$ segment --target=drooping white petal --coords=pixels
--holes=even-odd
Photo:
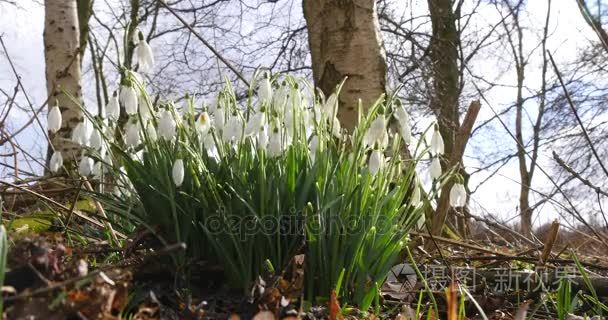
[[[152,123],[148,123],[146,127],[146,129],[147,139],[151,142],[155,142],[157,139],[157,134],[156,129]]]
[[[385,148],[388,144],[388,135],[386,127],[386,118],[382,115],[378,115],[378,117],[373,121],[368,129],[365,134],[363,140],[364,146],[367,147],[373,146],[377,144],[381,148]]]
[[[433,157],[430,167],[430,175],[432,179],[437,179],[441,176],[442,172],[441,164],[439,158],[437,157]]]
[[[85,176],[85,177],[90,175],[93,169],[94,165],[94,160],[89,157],[85,156],[83,156],[79,162],[78,171],[81,176]]]
[[[138,123],[133,121],[129,121],[126,125],[125,132],[125,144],[127,148],[134,147],[140,144],[141,139],[140,138],[140,127]]]
[[[311,162],[315,162],[317,151],[318,153],[319,145],[319,139],[317,135],[313,135],[309,143],[309,156],[311,160]]]
[[[384,165],[385,160],[384,155],[380,150],[376,149],[372,150],[369,160],[368,167],[368,168],[371,174],[373,175],[377,174]]]
[[[51,133],[55,133],[61,128],[62,124],[62,115],[60,110],[58,106],[53,106],[50,110],[48,114],[47,123],[48,129]]]
[[[410,204],[414,207],[418,207],[421,203],[421,196],[420,187],[418,184],[414,184],[414,188],[413,190]]]
[[[341,130],[341,126],[340,122],[337,117],[334,117],[332,123],[332,132],[333,136],[337,138],[341,138],[342,137]]]
[[[271,83],[269,79],[270,78],[264,77],[265,78],[260,81],[260,84],[258,92],[259,99],[260,104],[267,104],[271,102],[273,92]]]
[[[87,130],[85,122],[79,122],[73,130],[72,135],[72,141],[82,146],[86,146],[88,144],[88,140],[89,136],[87,134]]]
[[[323,111],[328,118],[336,117],[337,113],[338,98],[335,93],[332,93],[327,99],[324,104],[323,107]]]
[[[283,152],[283,147],[281,134],[279,128],[275,127],[270,133],[268,139],[268,146],[267,151],[269,156],[272,157],[276,157],[280,156]]]
[[[211,128],[211,119],[208,113],[207,112],[203,112],[197,117],[196,124],[196,128],[199,134],[204,135],[208,133]]]
[[[173,181],[177,187],[181,186],[184,180],[184,164],[182,159],[177,159],[174,164],[172,170],[172,175]]]
[[[92,172],[91,172],[94,178],[98,179],[101,178],[102,174],[102,163],[103,162],[99,161],[94,164]]]
[[[436,155],[439,155],[444,154],[444,142],[442,137],[436,125],[431,139],[431,143],[430,152]]]
[[[120,106],[117,92],[115,91],[111,97],[110,97],[108,102],[106,106],[106,117],[110,120],[116,121],[119,117],[120,113]]]
[[[49,167],[50,171],[54,173],[57,173],[63,165],[63,159],[62,155],[60,151],[55,151],[52,155],[50,160]]]
[[[223,129],[223,133],[222,137],[225,142],[227,142],[240,139],[242,137],[243,129],[243,123],[238,115],[234,114],[229,117]]]
[[[399,128],[399,132],[405,144],[411,144],[411,133],[410,118],[404,106],[400,106],[392,113],[397,120]]]
[[[467,197],[466,190],[463,184],[457,183],[455,183],[450,190],[449,198],[450,204],[453,207],[462,207],[466,205],[466,201]]]
[[[134,88],[130,86],[122,86],[120,93],[120,102],[124,106],[125,110],[128,115],[133,115],[137,113],[138,107],[138,103],[137,94]]]
[[[154,112],[152,108],[143,96],[140,96],[138,100],[139,102],[138,109],[140,116],[142,120],[146,121],[152,118],[154,114]]]
[[[99,130],[95,129],[93,129],[93,130],[90,137],[89,142],[90,147],[96,150],[98,150],[101,148],[103,141],[103,139]]]
[[[136,51],[139,67],[138,71],[144,72],[148,72],[152,70],[154,66],[155,60],[154,62],[154,57],[152,49],[145,39],[140,39],[140,41],[137,45]]]
[[[250,117],[246,125],[245,132],[245,136],[250,136],[256,133],[265,125],[266,121],[266,118],[265,113],[266,112],[260,111],[250,116]]]
[[[257,145],[258,149],[263,150],[267,150],[268,145],[269,141],[268,131],[268,127],[269,126],[265,125],[264,126],[260,128],[257,134]]]
[[[176,123],[170,111],[166,110],[162,110],[159,117],[158,132],[159,136],[167,140],[170,140],[174,138],[176,134]]]

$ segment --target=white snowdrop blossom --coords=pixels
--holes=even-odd
[[[437,157],[433,157],[430,167],[430,175],[433,180],[437,179],[441,176],[442,172],[442,170],[439,158]]]
[[[94,165],[94,160],[89,157],[85,156],[83,156],[79,162],[78,171],[81,176],[88,176],[92,173]]]
[[[393,115],[397,119],[399,127],[399,132],[405,144],[411,144],[411,134],[410,117],[406,110],[404,106],[400,106],[394,111]]]
[[[269,79],[270,78],[264,77],[260,82],[258,93],[260,105],[264,104],[268,104],[271,102],[273,91],[271,83]]]
[[[373,146],[377,144],[380,148],[385,148],[388,144],[388,135],[386,127],[386,119],[381,113],[371,124],[369,128],[365,134],[363,140],[363,142],[366,147]]]
[[[268,143],[269,143],[268,127],[269,126],[265,125],[264,126],[260,128],[257,134],[257,145],[258,149],[263,150],[267,150]]]
[[[93,177],[97,179],[101,178],[102,174],[102,163],[103,162],[99,161],[94,164],[91,174],[92,172]]]
[[[317,151],[318,153],[319,145],[319,139],[317,135],[313,135],[309,143],[309,156],[311,160],[311,162],[315,162]]]
[[[110,120],[114,120],[114,121],[118,119],[120,114],[120,106],[117,92],[115,90],[113,94],[110,98],[106,106],[106,117]]]
[[[337,109],[338,99],[336,94],[332,93],[327,99],[324,104],[322,108],[323,108],[323,111],[328,118],[336,117],[337,113]]]
[[[166,110],[162,110],[159,117],[158,132],[159,136],[167,140],[170,140],[174,138],[176,134],[176,123],[170,111]]]
[[[206,112],[202,112],[198,117],[196,121],[196,128],[199,134],[204,135],[208,133],[211,128],[211,120],[209,114]]]
[[[137,94],[134,88],[130,86],[122,86],[120,93],[120,102],[125,107],[125,112],[129,115],[133,115],[137,113],[138,107],[138,101]]]
[[[184,164],[182,159],[177,159],[174,163],[172,170],[172,175],[173,181],[177,187],[181,186],[184,180]]]
[[[156,129],[152,123],[148,123],[146,127],[146,129],[147,139],[151,142],[155,142],[157,139],[157,134]]]
[[[56,173],[60,170],[59,169],[63,166],[63,159],[62,155],[60,151],[55,151],[52,155],[50,160],[50,164],[49,168],[51,172]]]
[[[62,115],[60,110],[58,106],[53,106],[50,110],[48,114],[47,122],[48,130],[52,133],[56,133],[61,128],[62,124]]]
[[[139,42],[136,49],[137,59],[139,66],[139,71],[143,72],[147,72],[151,71],[154,66],[155,60],[154,62],[154,57],[152,49],[143,36],[143,33],[139,32]]]
[[[455,183],[452,187],[450,191],[449,197],[450,205],[453,207],[463,207],[466,205],[467,195],[466,190],[463,184],[459,183]]]
[[[418,207],[421,203],[421,194],[419,185],[415,183],[414,185],[414,189],[413,189],[411,198],[410,203],[413,207]]]
[[[250,116],[245,128],[245,134],[246,136],[250,136],[258,132],[266,123],[266,116],[264,110],[260,110],[262,111],[257,112]]]
[[[268,140],[268,147],[267,149],[269,156],[273,157],[277,157],[281,155],[283,152],[283,147],[281,133],[279,129],[280,128],[274,127],[276,128],[273,128],[269,135]]]
[[[288,96],[289,88],[284,82],[277,90],[274,94],[272,104],[277,108],[281,108],[286,103]]]
[[[127,148],[132,147],[139,145],[140,141],[140,127],[138,123],[134,121],[129,121],[126,126],[125,131],[125,144]]]
[[[382,168],[384,165],[385,159],[384,155],[382,151],[377,149],[373,149],[371,153],[369,160],[368,166],[369,170],[372,175],[376,175]]]
[[[243,131],[243,124],[240,118],[237,114],[232,114],[228,119],[222,133],[223,140],[227,142],[240,139],[242,135]]]
[[[82,146],[86,146],[88,144],[88,140],[89,136],[87,134],[86,124],[83,122],[79,122],[73,130],[71,139],[73,142],[78,144]]]
[[[339,139],[342,135],[341,132],[341,126],[340,122],[337,117],[335,117],[333,118],[332,127],[332,132],[333,136]]]
[[[431,145],[430,152],[436,155],[439,155],[444,154],[444,142],[437,125],[435,125],[433,134],[431,140]]]
[[[154,113],[152,109],[152,105],[151,107],[143,96],[140,96],[138,100],[139,101],[138,110],[141,117],[144,121],[148,120],[152,118]]]
[[[97,150],[101,149],[101,148],[103,141],[100,131],[96,129],[93,129],[89,139],[89,146],[94,149]]]

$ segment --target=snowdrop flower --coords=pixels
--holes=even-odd
[[[223,130],[226,120],[225,115],[223,109],[217,109],[214,114],[213,123],[216,130]]]
[[[260,105],[265,104],[267,104],[271,102],[273,92],[271,83],[269,78],[267,77],[263,77],[265,78],[261,80],[258,92],[259,99]]]
[[[385,148],[388,144],[388,134],[386,128],[386,120],[384,115],[380,114],[371,124],[364,136],[363,140],[364,146],[368,147],[369,146],[373,146],[377,143],[380,148]]]
[[[245,136],[250,136],[257,132],[264,126],[266,122],[266,118],[264,110],[264,108],[262,108],[262,110],[250,116],[250,117],[246,125],[245,132]]]
[[[439,155],[444,154],[444,142],[437,125],[434,126],[434,131],[431,140],[431,145],[430,152],[436,155]]]
[[[151,142],[155,142],[157,139],[157,135],[156,130],[153,124],[152,123],[148,123],[146,127],[146,129],[147,139]]]
[[[94,166],[91,173],[95,179],[100,179],[102,175],[102,163],[101,161],[97,161]]]
[[[272,103],[277,107],[283,107],[283,106],[287,100],[288,96],[289,89],[285,82],[284,81],[274,95]]]
[[[127,114],[129,115],[133,115],[137,113],[138,105],[137,94],[134,88],[130,86],[122,86],[121,88],[119,100],[123,105]]]
[[[174,164],[172,170],[172,177],[174,182],[177,187],[181,186],[184,180],[184,164],[182,159],[177,159]]]
[[[106,117],[111,120],[115,120],[114,121],[118,119],[120,114],[120,107],[119,102],[118,95],[116,91],[115,90],[113,94],[110,98],[106,106]]]
[[[62,155],[60,151],[55,151],[52,155],[50,161],[50,166],[49,168],[51,172],[56,173],[60,170],[59,169],[63,166],[63,159]]]
[[[84,121],[83,122],[79,122],[73,130],[72,135],[72,139],[71,139],[73,142],[83,146],[87,145],[88,141],[87,129],[86,129]]]
[[[269,156],[274,157],[280,156],[282,154],[283,150],[281,135],[280,131],[278,127],[274,127],[270,134],[269,133],[268,142],[268,147],[267,149]]]
[[[416,182],[414,185],[414,189],[411,197],[410,202],[413,207],[417,207],[420,205],[421,201],[421,194],[419,185]]]
[[[467,195],[466,190],[463,184],[459,183],[455,183],[452,187],[450,191],[449,197],[450,205],[453,207],[464,207],[466,203]]]
[[[257,136],[257,143],[258,149],[262,150],[266,150],[269,142],[268,129],[268,127],[269,126],[265,125],[259,129]]]
[[[140,127],[137,122],[133,121],[129,121],[126,126],[125,131],[125,144],[127,148],[137,146],[140,142]]]
[[[176,123],[170,111],[166,110],[162,110],[160,114],[159,119],[158,132],[161,137],[167,140],[172,139],[176,134]]]
[[[243,124],[239,116],[236,113],[229,117],[223,130],[223,140],[227,142],[230,141],[241,138],[243,129]]]
[[[93,129],[90,137],[89,142],[90,147],[96,150],[99,150],[101,147],[103,142],[101,134],[99,131],[100,130]]]
[[[433,157],[430,167],[430,175],[433,180],[437,179],[441,176],[442,172],[441,164],[439,158],[437,157]]]
[[[139,66],[139,70],[142,72],[149,72],[153,68],[154,64],[154,57],[152,49],[145,39],[143,33],[139,32],[139,43],[137,43],[136,53]]]
[[[368,168],[369,170],[372,175],[376,175],[384,165],[385,160],[384,155],[381,150],[375,149],[371,151],[371,154],[369,159]]]
[[[153,116],[153,112],[152,108],[147,102],[143,96],[140,96],[138,102],[139,100],[139,105],[138,107],[139,113],[141,117],[144,121],[151,119]]]
[[[211,120],[209,114],[206,112],[202,112],[198,117],[196,121],[196,128],[199,133],[199,134],[204,135],[208,133],[211,127]]]
[[[411,142],[411,134],[410,119],[409,115],[405,109],[403,105],[397,107],[393,114],[396,119],[397,119],[399,127],[399,132],[405,144],[409,145]]]
[[[319,139],[317,135],[313,135],[309,143],[309,155],[312,163],[313,162],[314,164],[316,157],[316,153],[318,152],[319,144]]]
[[[62,115],[60,110],[58,106],[57,105],[53,107],[49,110],[47,121],[48,130],[52,133],[55,133],[61,128],[62,124]]]
[[[327,117],[330,118],[334,117],[337,113],[337,109],[338,99],[336,94],[332,93],[327,99],[324,104],[323,106],[323,110]]]
[[[332,133],[334,136],[335,137],[339,139],[341,138],[341,125],[337,117],[335,117],[333,118],[332,127]]]
[[[83,156],[80,161],[78,168],[78,171],[81,176],[89,176],[92,172],[94,165],[94,160],[89,157],[85,156]]]

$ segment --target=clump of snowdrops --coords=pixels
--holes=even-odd
[[[95,197],[103,202],[116,227],[126,233],[143,228],[150,229],[163,244],[185,242],[188,250],[171,256],[176,270],[186,270],[195,261],[203,260],[223,267],[226,281],[232,287],[248,290],[270,264],[274,270],[284,270],[296,254],[305,256],[305,294],[310,301],[336,290],[339,297],[367,309],[376,299],[381,285],[408,240],[408,231],[424,221],[424,212],[438,187],[421,197],[421,186],[415,170],[424,153],[432,152],[431,176],[435,179],[442,177],[441,166],[436,167],[444,145],[436,129],[429,149],[421,140],[413,147],[408,112],[395,97],[381,97],[361,118],[354,132],[346,134],[337,118],[338,91],[326,98],[301,79],[289,76],[277,77],[259,76],[249,89],[247,98],[239,101],[228,82],[211,103],[197,102],[188,96],[178,108],[173,102],[153,104],[136,72],[126,71],[123,81],[100,116],[90,116],[74,130],[73,140],[86,147],[78,166],[79,173],[104,182]],[[123,130],[115,128],[122,108],[128,117]],[[387,129],[389,120],[397,124],[393,133]],[[412,157],[402,156],[407,147],[414,152]],[[52,160],[51,165],[55,172],[62,164]]]

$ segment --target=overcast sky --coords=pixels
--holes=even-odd
[[[31,0],[18,0],[19,8],[0,3],[0,33],[8,47],[9,54],[14,62],[33,105],[38,108],[46,98],[43,44],[44,11],[41,5]],[[575,59],[580,48],[585,46],[595,37],[583,20],[574,0],[554,0],[551,23],[551,36],[548,43],[548,49],[553,52],[559,63],[569,62]],[[516,161],[512,161],[473,196],[473,212],[482,213],[489,212],[504,217],[515,216],[519,186],[517,182],[519,175]],[[503,65],[496,65],[501,57],[488,57],[472,66],[473,70],[494,79],[506,86],[493,89],[486,97],[498,111],[513,102],[516,90],[511,86],[515,84],[515,75],[506,59]],[[26,150],[34,155],[44,155],[46,143],[39,127],[33,127],[18,136],[18,141]],[[489,148],[514,147],[514,143],[498,125],[497,132],[494,136],[503,137],[502,141],[505,146],[497,145],[495,140],[476,137],[467,151],[468,155]],[[528,27],[540,30],[544,23],[547,1],[529,0],[527,13],[534,23]],[[4,53],[0,51],[0,89],[11,94],[16,82]],[[531,60],[526,79],[526,86],[537,87],[540,83],[540,56],[537,54],[535,59]],[[496,9],[490,6],[480,8],[479,20],[475,23],[486,24],[498,21]],[[8,130],[16,128],[29,119],[29,115],[15,110],[9,117]],[[537,217],[537,223],[546,221],[555,217],[554,210],[550,205],[546,205]],[[536,31],[525,33],[527,50],[537,46],[540,40]],[[548,187],[548,181],[539,171],[534,180],[534,187]],[[492,111],[487,106],[483,106],[478,123],[493,116]],[[484,179],[487,174],[481,173],[474,176],[471,182],[472,187]],[[539,165],[545,166],[550,162],[549,153],[540,155]],[[478,167],[479,164],[467,157],[464,164],[470,168]],[[425,11],[424,1],[419,0],[412,3],[418,6],[415,10]],[[21,163],[22,168],[28,171],[40,172],[40,168],[28,168],[26,163]],[[22,107],[29,108],[23,96],[19,96],[18,101]],[[85,99],[92,97],[85,87]],[[511,125],[513,119],[506,117],[505,121]],[[0,95],[0,102],[5,101],[5,97]],[[47,115],[43,115],[41,119],[44,123]],[[410,10],[407,4],[403,10]],[[538,196],[532,193],[533,200]]]

